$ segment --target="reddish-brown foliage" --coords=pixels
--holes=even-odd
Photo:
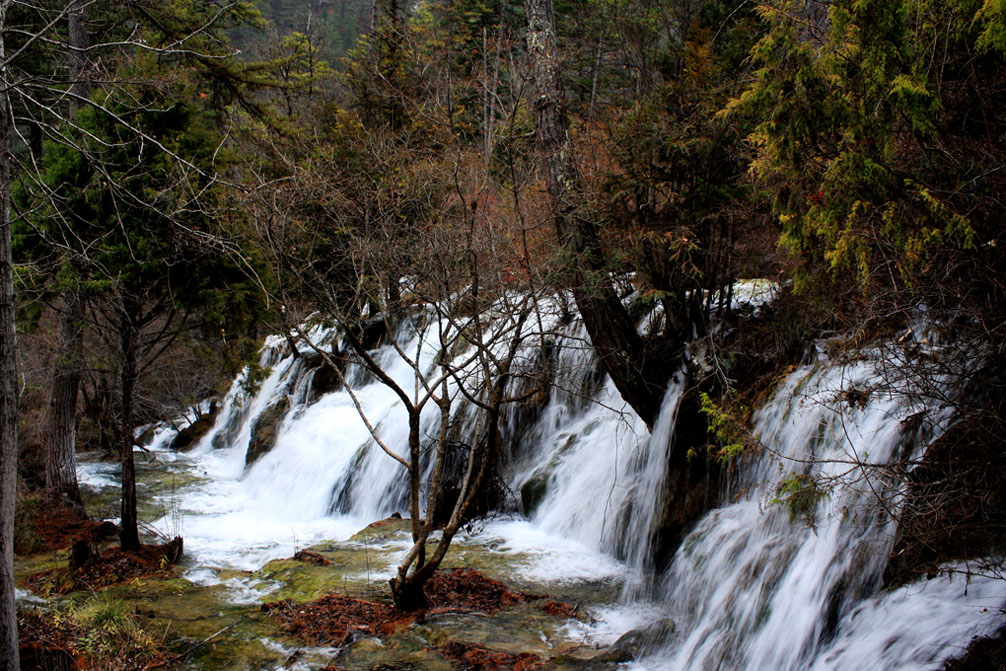
[[[437,648],[446,657],[468,671],[530,671],[543,668],[543,660],[535,655],[528,653],[514,654],[491,650],[471,644],[456,642],[449,642]]]
[[[476,570],[467,568],[438,571],[426,585],[426,594],[429,610],[435,612],[450,611],[475,611],[492,613],[528,600],[541,598],[540,596],[514,592],[510,590],[501,582],[487,578]]]
[[[178,656],[157,646],[144,649],[138,657],[133,654],[121,654],[111,658],[86,651],[86,647],[80,644],[81,637],[88,634],[67,619],[55,619],[37,611],[25,611],[18,614],[18,628],[20,667],[24,671],[151,671],[168,667],[179,660]]]
[[[106,549],[103,553],[94,555],[78,568],[60,567],[30,575],[24,583],[31,591],[41,594],[65,594],[82,589],[94,589],[105,586],[124,583],[139,577],[157,577],[170,578],[173,574],[171,566],[177,552],[176,545],[145,545],[135,552],[127,552],[115,547]]]
[[[549,600],[540,605],[540,609],[546,614],[554,617],[567,618],[575,618],[579,608],[566,603]]]
[[[426,585],[427,608],[425,612],[397,613],[392,606],[368,602],[346,596],[330,595],[309,603],[295,603],[290,600],[263,605],[263,610],[281,621],[285,630],[310,645],[343,645],[361,637],[386,636],[428,614],[451,612],[476,612],[491,613],[527,601],[542,599],[541,595],[513,592],[502,583],[488,578],[473,569],[451,569],[436,573]],[[550,601],[541,606],[547,614],[559,617],[572,617],[576,609],[566,604]]]
[[[263,605],[263,609],[281,622],[285,630],[310,645],[343,645],[361,637],[370,637],[390,634],[399,626],[411,621],[410,615],[396,617],[394,607],[364,601],[346,596],[330,595],[309,603],[295,603],[288,600]]]
[[[19,652],[21,668],[25,670],[38,669],[80,669],[79,655],[75,652],[75,642],[79,633],[70,625],[66,623],[59,625],[36,612],[28,611],[19,614],[18,621]]]
[[[100,541],[113,537],[118,530],[116,526],[109,522],[98,522],[88,519],[78,511],[58,501],[46,501],[44,505],[40,505],[33,521],[33,526],[37,537],[34,552],[53,552],[69,547],[74,540],[81,539],[92,541]]]

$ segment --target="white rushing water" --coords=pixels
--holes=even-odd
[[[762,451],[736,464],[729,505],[710,511],[691,531],[654,591],[634,588],[652,583],[652,548],[677,413],[687,382],[681,373],[670,382],[653,433],[624,405],[610,380],[604,376],[578,322],[565,320],[559,301],[540,301],[542,331],[525,344],[517,363],[525,372],[548,367],[555,375],[547,397],[509,408],[504,423],[509,485],[529,512],[489,522],[480,534],[500,550],[531,558],[522,577],[542,581],[624,579],[623,603],[595,611],[595,624],[573,626],[574,634],[607,644],[629,629],[674,619],[676,631],[657,640],[631,668],[651,671],[704,669],[936,669],[970,640],[1001,622],[1006,581],[942,577],[881,592],[881,575],[896,531],[890,513],[898,506],[899,483],[875,466],[918,453],[952,419],[948,408],[892,392],[879,383],[881,355],[873,352],[841,365],[822,356],[792,373],[755,417]],[[404,508],[405,481],[402,468],[375,445],[348,392],[340,389],[313,399],[310,349],[294,358],[285,339],[273,338],[264,346],[260,365],[266,374],[253,394],[246,380],[236,380],[211,431],[184,460],[206,479],[181,491],[177,504],[188,553],[201,565],[251,568],[322,539],[344,539],[370,522]],[[346,373],[369,420],[392,450],[405,453],[408,431],[400,399],[352,365]],[[256,421],[279,403],[287,403],[273,448],[248,467],[245,462]],[[429,375],[439,351],[430,328],[421,333],[407,320],[395,334],[404,352],[418,353],[419,369]],[[415,369],[387,344],[373,354],[404,388],[414,388]],[[88,465],[84,483],[102,483],[113,475]],[[337,334],[317,328],[311,337],[330,349]],[[459,402],[455,421],[471,421],[470,408]],[[424,413],[423,431],[432,434],[438,416]],[[804,496],[805,505],[785,505],[786,494]],[[928,422],[904,421],[925,410]],[[213,580],[204,573],[193,572],[193,580]]]
[[[741,465],[737,483],[738,501],[708,513],[684,541],[664,579],[665,603],[679,627],[638,669],[934,669],[961,650],[973,634],[987,633],[1003,620],[1001,609],[1006,603],[1006,582],[987,578],[940,578],[887,592],[880,591],[882,573],[893,542],[900,489],[889,469],[873,467],[913,456],[944,429],[950,417],[948,410],[924,399],[890,391],[892,380],[882,378],[883,355],[875,351],[843,366],[823,359],[793,372],[756,417],[756,430],[765,449]],[[908,422],[926,412],[927,422]]]
[[[374,520],[405,510],[407,486],[404,469],[376,446],[350,395],[343,388],[314,399],[310,382],[320,362],[305,343],[294,357],[285,338],[268,339],[260,356],[261,378],[255,387],[244,374],[232,384],[212,429],[190,453],[176,456],[168,450],[168,439],[147,448],[162,458],[181,460],[203,479],[179,491],[169,505],[177,509],[154,525],[173,534],[169,527],[180,526],[191,562],[202,565],[251,569],[324,539],[343,540]],[[548,473],[542,458],[561,464],[548,487],[548,495],[576,499],[564,484],[578,482],[560,455],[574,456],[595,470],[591,484],[609,491],[611,514],[607,522],[588,508],[570,520],[534,523],[505,517],[491,522],[482,535],[501,551],[536,558],[523,574],[529,579],[613,579],[626,573],[624,565],[603,552],[613,550],[620,532],[614,522],[619,508],[633,501],[637,507],[654,506],[652,489],[660,483],[650,475],[648,489],[631,486],[641,468],[659,469],[659,449],[649,457],[647,429],[624,406],[610,382],[605,385],[579,323],[563,323],[563,306],[551,298],[539,302],[533,333],[515,361],[518,370],[538,370],[542,360],[542,338],[546,337],[556,379],[546,399],[510,409],[503,419],[505,442],[516,465],[510,478],[516,491],[532,473]],[[345,372],[369,421],[390,449],[406,454],[408,434],[405,409],[395,393],[351,364]],[[418,369],[429,376],[439,352],[438,329],[418,319],[398,324],[395,340],[402,352],[417,355]],[[373,354],[384,370],[404,389],[414,389],[416,369],[387,343]],[[249,465],[245,462],[258,420],[280,407],[274,447]],[[84,482],[102,485],[115,477],[98,464],[84,464]],[[619,452],[610,463],[590,456],[615,433],[619,434]],[[432,435],[440,418],[431,402],[422,416],[422,433]],[[310,333],[316,345],[331,349],[337,333],[318,327]],[[462,425],[473,422],[470,403],[457,402],[453,419]],[[571,530],[579,526],[582,534],[564,533],[555,527]],[[466,361],[470,352],[460,351],[455,361]],[[542,504],[539,512],[556,509],[552,504]],[[680,380],[668,394],[680,393]],[[451,393],[457,395],[457,383],[451,380]],[[517,384],[530,384],[517,375]]]

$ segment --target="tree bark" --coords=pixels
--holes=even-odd
[[[76,446],[76,420],[77,400],[82,368],[83,330],[81,323],[84,313],[83,300],[78,292],[71,290],[64,295],[62,307],[59,312],[60,329],[55,368],[52,383],[45,441],[46,455],[46,488],[54,496],[83,511],[83,506],[76,474],[75,452]],[[91,92],[90,62],[86,51],[89,45],[86,8],[71,9],[67,16],[70,53],[71,91],[74,95],[69,100],[69,112],[71,116],[80,109]]]
[[[83,330],[81,324],[83,313],[82,302],[76,293],[70,292],[64,298],[64,304],[60,312],[59,350],[51,391],[46,439],[46,462],[45,466],[46,488],[54,496],[81,510],[83,506],[76,474],[75,448],[76,442],[76,417],[77,399],[81,373],[81,356],[83,344]]]
[[[524,0],[528,27],[527,40],[535,97],[536,133],[552,209],[552,216],[557,238],[567,257],[568,281],[572,284],[575,301],[593,345],[622,397],[651,428],[657,417],[670,370],[666,357],[648,357],[645,345],[627,311],[616,293],[608,275],[597,225],[578,212],[575,200],[581,188],[570,136],[559,62],[551,0]]]
[[[13,264],[11,240],[11,179],[10,171],[11,131],[8,71],[4,68],[0,73],[0,671],[16,671],[20,669],[13,568],[13,528],[17,479],[17,422],[18,400]],[[3,40],[6,29],[6,16],[11,0],[0,0],[0,62],[7,61]]]
[[[120,457],[122,468],[122,489],[120,545],[123,550],[138,550],[140,546],[138,534],[137,505],[134,461],[133,456],[134,439],[133,430],[133,400],[137,371],[137,341],[136,316],[138,311],[130,298],[123,298],[122,313],[120,317],[120,339],[122,362],[120,377],[121,383]]]
[[[71,91],[81,98],[88,98],[91,92],[92,84],[90,69],[91,65],[87,50],[90,45],[86,5],[81,7],[70,10],[68,14],[68,31],[71,65]],[[83,103],[81,99],[75,98],[70,101],[71,113],[77,110]]]

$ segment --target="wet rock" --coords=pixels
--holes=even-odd
[[[267,408],[255,419],[251,429],[251,436],[246,456],[246,465],[250,466],[274,446],[278,434],[278,430],[283,418],[290,408],[290,399],[284,396],[274,404]]]
[[[1002,625],[999,630],[990,636],[973,638],[964,654],[947,662],[944,667],[944,671],[981,671],[1006,669],[1006,625]]]
[[[215,423],[216,415],[216,407],[214,404],[214,410],[201,416],[195,421],[179,431],[172,441],[170,446],[172,450],[181,451],[185,451],[191,449],[197,445],[202,437],[208,433]]]
[[[939,566],[955,561],[1006,555],[1006,457],[1001,438],[1006,432],[1006,400],[996,395],[980,406],[982,389],[972,389],[976,409],[961,414],[947,430],[929,446],[917,467],[911,469],[907,478],[907,491],[899,516],[898,532],[884,574],[884,587],[895,587],[935,574]],[[902,424],[906,447],[917,444],[916,434],[924,428],[925,418],[920,414],[907,418]]]
[[[663,486],[661,516],[656,526],[653,544],[657,571],[665,568],[690,529],[707,511],[720,503],[720,476],[724,466],[709,454],[707,447],[708,441],[707,420],[701,409],[698,391],[690,391],[683,397],[679,407],[672,442],[674,446],[669,455],[667,475]]]
[[[386,643],[380,639],[371,637],[362,637],[340,652],[338,662],[327,668],[349,671],[369,671],[373,669],[388,671],[456,671],[456,667],[426,641],[414,640],[410,637],[399,637]]]
[[[366,457],[367,451],[365,447],[361,447],[354,456],[349,471],[348,477],[344,478],[338,486],[333,491],[329,512],[346,514],[352,510],[353,498],[353,490],[355,481],[354,474],[360,472],[360,467]]]
[[[522,509],[525,515],[529,517],[533,514],[547,493],[547,489],[549,478],[548,473],[540,472],[534,475],[521,486],[521,497]]]
[[[648,627],[629,631],[621,637],[605,651],[592,657],[581,657],[570,654],[557,656],[547,662],[544,667],[547,671],[614,671],[627,662],[637,659],[651,649],[667,640],[675,631],[675,623],[668,619],[655,623]]]
[[[292,559],[299,561],[308,562],[321,565],[329,565],[332,563],[319,553],[306,550],[297,551]]]
[[[338,351],[327,352],[327,359],[318,352],[313,350],[308,350],[301,353],[301,375],[310,375],[310,383],[306,401],[310,404],[325,395],[338,390],[342,387],[340,374],[344,374],[347,362],[346,356]],[[330,363],[335,364],[340,369],[336,371]]]
[[[226,425],[212,437],[211,444],[214,449],[223,449],[229,446],[236,437],[239,432],[246,417],[248,411],[247,406],[237,410],[232,410],[229,414]]]
[[[155,426],[151,426],[146,429],[137,437],[136,442],[138,445],[146,447],[152,443],[155,435]]]
[[[313,401],[327,394],[338,390],[341,386],[341,379],[338,373],[328,363],[322,363],[315,371],[311,381],[311,386],[310,399]]]
[[[398,517],[393,516],[383,520],[377,520],[352,536],[348,539],[353,542],[382,543],[387,542],[400,535],[410,534],[412,528],[410,519],[404,518],[404,520],[399,513]]]
[[[662,643],[674,633],[676,626],[673,620],[668,619],[653,624],[644,628],[631,630],[623,635],[606,651],[595,657],[591,661],[604,662],[623,663],[637,658],[651,648]]]

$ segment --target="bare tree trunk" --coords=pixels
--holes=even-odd
[[[588,112],[588,118],[592,120],[596,117],[597,94],[601,57],[601,38],[597,37],[595,45],[595,55],[592,68],[592,82],[591,89]]]
[[[76,446],[76,420],[77,400],[82,368],[83,330],[81,323],[84,313],[84,305],[78,292],[71,290],[64,295],[62,308],[59,313],[60,329],[55,368],[53,376],[45,441],[46,453],[46,488],[53,495],[64,500],[83,512],[83,506],[76,474],[75,452]],[[74,95],[70,99],[69,110],[71,117],[83,104],[83,100],[90,96],[91,89],[90,62],[86,51],[89,45],[86,8],[69,10],[67,21],[70,51],[71,91]]]
[[[133,431],[133,401],[134,389],[137,373],[137,346],[136,311],[131,298],[124,298],[120,326],[120,338],[122,362],[121,375],[121,389],[120,456],[122,468],[122,488],[120,545],[125,550],[136,550],[140,548],[138,530],[135,470],[133,455],[134,438]]]
[[[655,358],[648,361],[643,341],[609,280],[596,224],[577,212],[575,199],[581,187],[569,134],[551,0],[524,0],[528,26],[527,41],[535,94],[536,132],[552,207],[552,215],[558,239],[572,258],[569,267],[575,300],[593,345],[622,397],[651,428],[656,419],[669,373],[668,362]]]
[[[86,4],[84,6],[70,10],[68,14],[68,30],[69,44],[71,51],[71,91],[81,98],[88,98],[91,92],[92,84],[90,69],[91,64],[86,51],[90,45]],[[71,100],[71,113],[77,110],[83,104],[82,100],[75,98]]]
[[[16,671],[20,669],[13,568],[13,527],[17,478],[17,363],[10,205],[11,190],[10,173],[11,126],[7,71],[0,69],[0,174],[0,671]],[[11,0],[0,0],[0,62],[6,61],[3,39],[6,28],[6,15]]]
[[[76,440],[76,417],[77,399],[81,373],[81,356],[83,344],[83,330],[81,324],[83,309],[81,300],[74,291],[64,296],[64,304],[60,312],[59,348],[51,392],[46,440],[46,462],[45,466],[46,488],[53,495],[82,510],[83,506],[76,474],[75,448]]]

